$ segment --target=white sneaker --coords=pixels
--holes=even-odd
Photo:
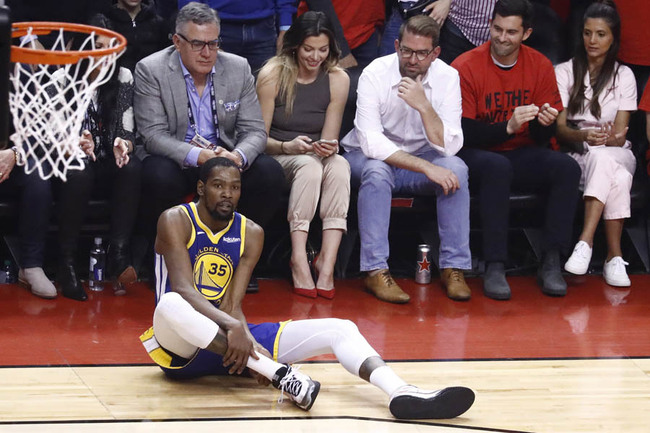
[[[284,392],[291,398],[298,407],[306,411],[310,409],[314,403],[320,389],[320,383],[313,380],[307,375],[298,371],[299,367],[293,367],[288,365],[277,372],[272,382],[274,386],[282,391],[282,393],[278,401],[280,404],[283,400]]]
[[[631,282],[626,272],[625,266],[630,264],[623,260],[619,255],[604,264],[603,271],[603,276],[608,285],[619,287],[627,287],[631,285]]]
[[[463,387],[450,387],[434,391],[426,391],[412,385],[403,385],[394,392],[390,397],[389,408],[394,417],[401,419],[447,419],[456,417],[467,411],[472,405],[475,399],[475,394],[471,389]]]
[[[587,272],[592,255],[592,249],[585,241],[579,241],[574,248],[573,252],[565,264],[564,269],[569,272],[576,275],[583,275]]]

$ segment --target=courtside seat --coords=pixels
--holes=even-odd
[[[86,220],[82,228],[83,231],[88,232],[107,231],[109,226],[110,204],[109,200],[95,199],[91,199],[89,203]],[[5,236],[16,232],[15,223],[18,217],[18,203],[14,200],[7,200],[5,201],[0,201],[0,220],[2,222],[0,234]],[[56,211],[54,207],[52,214],[52,223],[49,230],[56,230]]]
[[[389,235],[392,252],[394,244],[400,239],[405,239],[410,245],[408,255],[414,257],[417,243],[426,243],[431,245],[431,259],[434,264],[438,263],[439,242],[436,215],[435,198],[426,196],[414,196],[410,197],[394,197],[391,204],[391,224]],[[542,229],[545,204],[545,198],[542,194],[513,192],[510,197],[510,232],[518,232],[524,236],[531,257],[538,261],[542,255],[543,234]],[[625,221],[624,230],[628,237],[636,254],[643,265],[645,272],[650,272],[650,249],[648,221],[648,200],[649,196],[647,178],[635,179],[631,193],[632,217]],[[358,254],[359,242],[358,219],[356,208],[356,195],[357,191],[353,191],[348,219],[348,232],[342,239],[336,267],[337,278],[345,278],[350,271],[358,273],[358,269],[350,270],[351,255]],[[470,224],[472,247],[480,247],[480,219],[478,213],[477,197],[470,196]],[[577,241],[583,223],[584,209],[581,198],[581,194],[577,194],[578,205],[573,232]],[[481,272],[484,264],[476,258],[473,262],[473,272]],[[406,259],[407,266],[412,264],[413,260]],[[601,234],[596,239],[605,238]]]
[[[398,237],[412,244],[413,256],[415,258],[415,248],[418,243],[426,243],[431,245],[431,259],[434,264],[438,263],[439,240],[436,213],[435,197],[427,196],[398,196],[393,198],[391,205],[391,225],[389,235],[392,249],[394,239]],[[510,198],[511,214],[511,228],[515,230],[522,230],[529,237],[526,231],[536,229],[530,225],[531,220],[529,216],[539,212],[544,206],[544,199],[541,195],[529,193],[513,193]],[[358,252],[359,243],[358,220],[356,205],[356,197],[357,191],[353,189],[348,219],[348,232],[343,238],[340,246],[336,269],[337,277],[342,278],[347,277],[352,254]],[[470,229],[474,239],[476,231],[480,231],[480,219],[478,215],[478,207],[477,198],[473,196],[470,199]],[[537,239],[533,233],[529,242]],[[481,263],[475,262],[475,268],[479,267]]]
[[[82,227],[82,242],[87,242],[89,247],[92,237],[99,236],[104,237],[108,235],[110,224],[110,204],[109,200],[94,199],[90,200],[86,217]],[[14,199],[10,200],[0,200],[0,234],[16,263],[19,259],[18,217],[19,219],[18,202]],[[56,262],[56,248],[50,248],[50,240],[46,242],[46,259],[45,268],[48,269],[52,268]],[[56,206],[52,211],[47,239],[52,239],[55,243],[56,238],[55,234],[58,229],[56,213]],[[85,244],[80,248],[86,248]]]

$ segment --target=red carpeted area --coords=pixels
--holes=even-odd
[[[418,286],[411,280],[397,280],[413,298],[407,305],[394,305],[381,302],[363,291],[361,280],[337,281],[337,294],[333,302],[320,298],[313,300],[292,295],[288,280],[260,280],[260,292],[246,296],[244,310],[250,322],[333,317],[352,319],[375,348],[388,360],[629,357],[650,356],[650,275],[632,275],[632,288],[622,289],[610,288],[599,276],[569,277],[569,295],[563,298],[550,298],[540,293],[533,277],[509,277],[514,294],[512,300],[504,302],[493,301],[482,296],[480,279],[468,279],[474,297],[467,303],[448,300],[436,280],[428,286]],[[154,294],[145,283],[136,283],[124,297],[114,297],[110,287],[99,293],[91,293],[88,302],[78,302],[67,299],[42,300],[17,285],[0,285],[0,319],[2,332],[0,336],[0,366],[60,365],[145,364],[151,363],[138,339],[139,334],[150,326],[154,303]]]

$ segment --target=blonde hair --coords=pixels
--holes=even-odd
[[[282,55],[278,55],[268,60],[268,61],[262,69],[260,73],[260,84],[266,84],[274,81],[277,91],[276,97],[285,104],[285,112],[287,116],[291,116],[295,97],[298,73],[298,66],[295,59],[288,58]],[[342,68],[338,66],[338,62],[332,63],[325,61],[320,69],[328,73],[335,71],[342,71]]]
[[[284,35],[281,52],[267,61],[260,73],[262,84],[275,81],[278,98],[285,103],[285,112],[287,116],[291,116],[294,102],[298,73],[297,51],[308,37],[324,34],[329,37],[329,54],[321,65],[321,69],[327,73],[337,70],[343,70],[338,65],[340,50],[336,42],[330,21],[323,12],[309,11],[297,18]]]

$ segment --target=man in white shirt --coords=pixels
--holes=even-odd
[[[451,299],[466,300],[472,295],[461,270],[471,268],[471,255],[469,247],[469,204],[468,173],[466,165],[455,155],[462,146],[463,140],[461,125],[461,95],[458,72],[437,58],[440,52],[438,44],[439,26],[432,18],[423,15],[411,18],[402,25],[399,38],[395,43],[396,53],[375,60],[363,72],[359,81],[355,127],[342,141],[351,170],[352,186],[359,187],[358,202],[358,213],[361,242],[361,271],[368,272],[365,287],[381,300],[397,303],[406,303],[411,298],[392,280],[387,263],[389,253],[388,234],[392,193],[434,195],[437,199],[437,217],[441,244],[439,265],[442,283]]]

